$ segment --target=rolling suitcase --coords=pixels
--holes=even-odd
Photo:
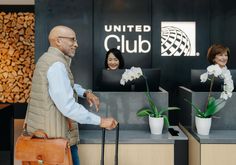
[[[119,124],[118,122],[116,129],[115,149],[115,159],[114,164],[117,165],[118,165],[118,151],[119,135]],[[105,141],[105,131],[106,131],[104,127],[102,130],[102,139],[101,154],[101,161],[100,165],[104,165],[104,157]]]

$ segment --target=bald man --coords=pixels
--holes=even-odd
[[[74,83],[73,76],[70,69],[71,58],[74,57],[78,45],[75,32],[71,28],[64,26],[56,26],[50,31],[49,38],[50,47],[38,60],[34,73],[32,83],[32,87],[30,95],[30,99],[27,110],[25,122],[27,123],[27,130],[31,133],[38,129],[42,129],[47,133],[49,137],[63,137],[69,139],[73,161],[73,165],[79,165],[78,149],[77,147],[79,136],[78,124],[76,123],[87,124],[100,125],[100,127],[110,130],[116,127],[117,121],[113,118],[103,118],[95,114],[90,112],[77,102],[78,95],[80,97],[86,98],[90,105],[91,106],[95,105],[97,112],[99,108],[99,100],[90,90],[86,90],[79,85]]]

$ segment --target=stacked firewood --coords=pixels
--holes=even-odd
[[[33,72],[35,67],[34,60],[34,25],[34,14],[28,12],[24,13],[22,12],[14,13],[10,13],[0,12],[0,102],[19,103],[24,103],[28,101],[30,91],[31,87],[31,83]]]

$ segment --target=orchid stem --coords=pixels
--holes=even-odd
[[[205,110],[206,112],[207,108],[211,94],[214,81],[215,77],[213,74],[211,81],[210,87],[210,91],[209,91],[207,100]]]
[[[145,80],[147,91],[147,92],[150,96],[148,83],[147,81],[147,78],[143,75],[144,80]]]

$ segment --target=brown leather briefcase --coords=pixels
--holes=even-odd
[[[41,165],[39,164],[46,165],[73,165],[72,160],[70,148],[69,144],[67,140],[63,138],[48,138],[47,134],[40,130],[36,130],[32,135],[21,135],[17,140],[15,150],[15,158],[22,161],[22,165]]]

